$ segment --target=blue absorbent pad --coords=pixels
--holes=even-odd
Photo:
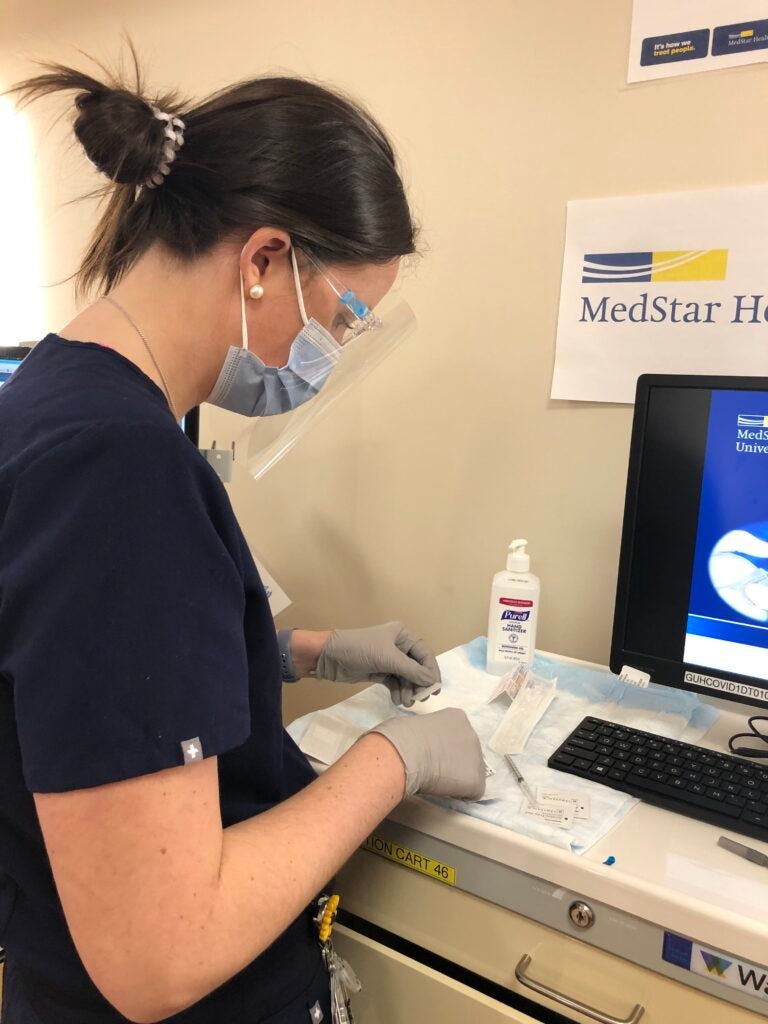
[[[485,759],[495,773],[487,782],[485,797],[477,802],[425,796],[431,802],[579,854],[589,849],[638,801],[609,787],[548,768],[547,759],[587,714],[695,744],[710,728],[720,713],[691,693],[651,684],[645,690],[625,683],[606,669],[589,667],[538,652],[533,667],[536,675],[557,679],[557,695],[529,737],[524,752],[515,756],[515,761],[534,791],[540,785],[590,796],[591,817],[575,820],[569,829],[557,828],[522,813],[523,797],[504,759],[487,746],[510,704],[507,696],[485,704],[500,679],[485,672],[486,638],[481,637],[438,656],[443,679],[442,693],[417,706],[416,711],[393,707],[386,686],[376,684],[327,710],[312,713],[294,721],[287,729],[299,746],[311,723],[320,715],[327,726],[340,719],[364,731],[395,715],[424,714],[448,705],[465,709],[483,745]]]

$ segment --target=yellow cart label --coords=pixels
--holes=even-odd
[[[456,871],[454,867],[428,857],[423,854],[372,833],[365,842],[362,848],[433,878],[448,885],[456,886]]]

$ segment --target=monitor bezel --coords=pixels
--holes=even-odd
[[[689,663],[682,660],[673,661],[626,650],[625,643],[629,598],[628,588],[631,571],[645,428],[651,391],[655,388],[693,388],[701,390],[768,390],[768,377],[762,377],[660,374],[644,374],[638,378],[629,457],[610,656],[610,669],[617,674],[626,665],[650,674],[652,682],[744,704],[768,706],[768,681],[732,672]],[[685,680],[685,672],[693,672],[712,678],[751,686],[765,691],[764,699],[732,693],[698,685]]]
[[[16,346],[4,346],[0,345],[0,359],[5,360],[14,360],[20,362],[30,353],[31,349],[26,347]]]

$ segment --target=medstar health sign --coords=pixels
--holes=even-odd
[[[768,365],[768,215],[761,215],[767,234],[760,238],[754,224],[755,201],[768,201],[768,188],[761,187],[622,199],[570,202],[567,232],[552,397],[631,403],[640,373],[709,373],[765,375]],[[687,248],[656,248],[622,245],[589,246],[593,241],[703,240],[705,236],[711,247]],[[753,222],[740,220],[750,208]]]

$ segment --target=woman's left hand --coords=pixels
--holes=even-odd
[[[369,679],[374,682],[383,683],[389,688],[393,703],[411,707],[416,700],[425,700],[433,692],[439,692],[441,681],[440,669],[434,656],[423,640],[398,622],[390,622],[382,625],[360,629],[333,630],[321,648],[314,673],[316,677],[339,682],[357,682]]]

